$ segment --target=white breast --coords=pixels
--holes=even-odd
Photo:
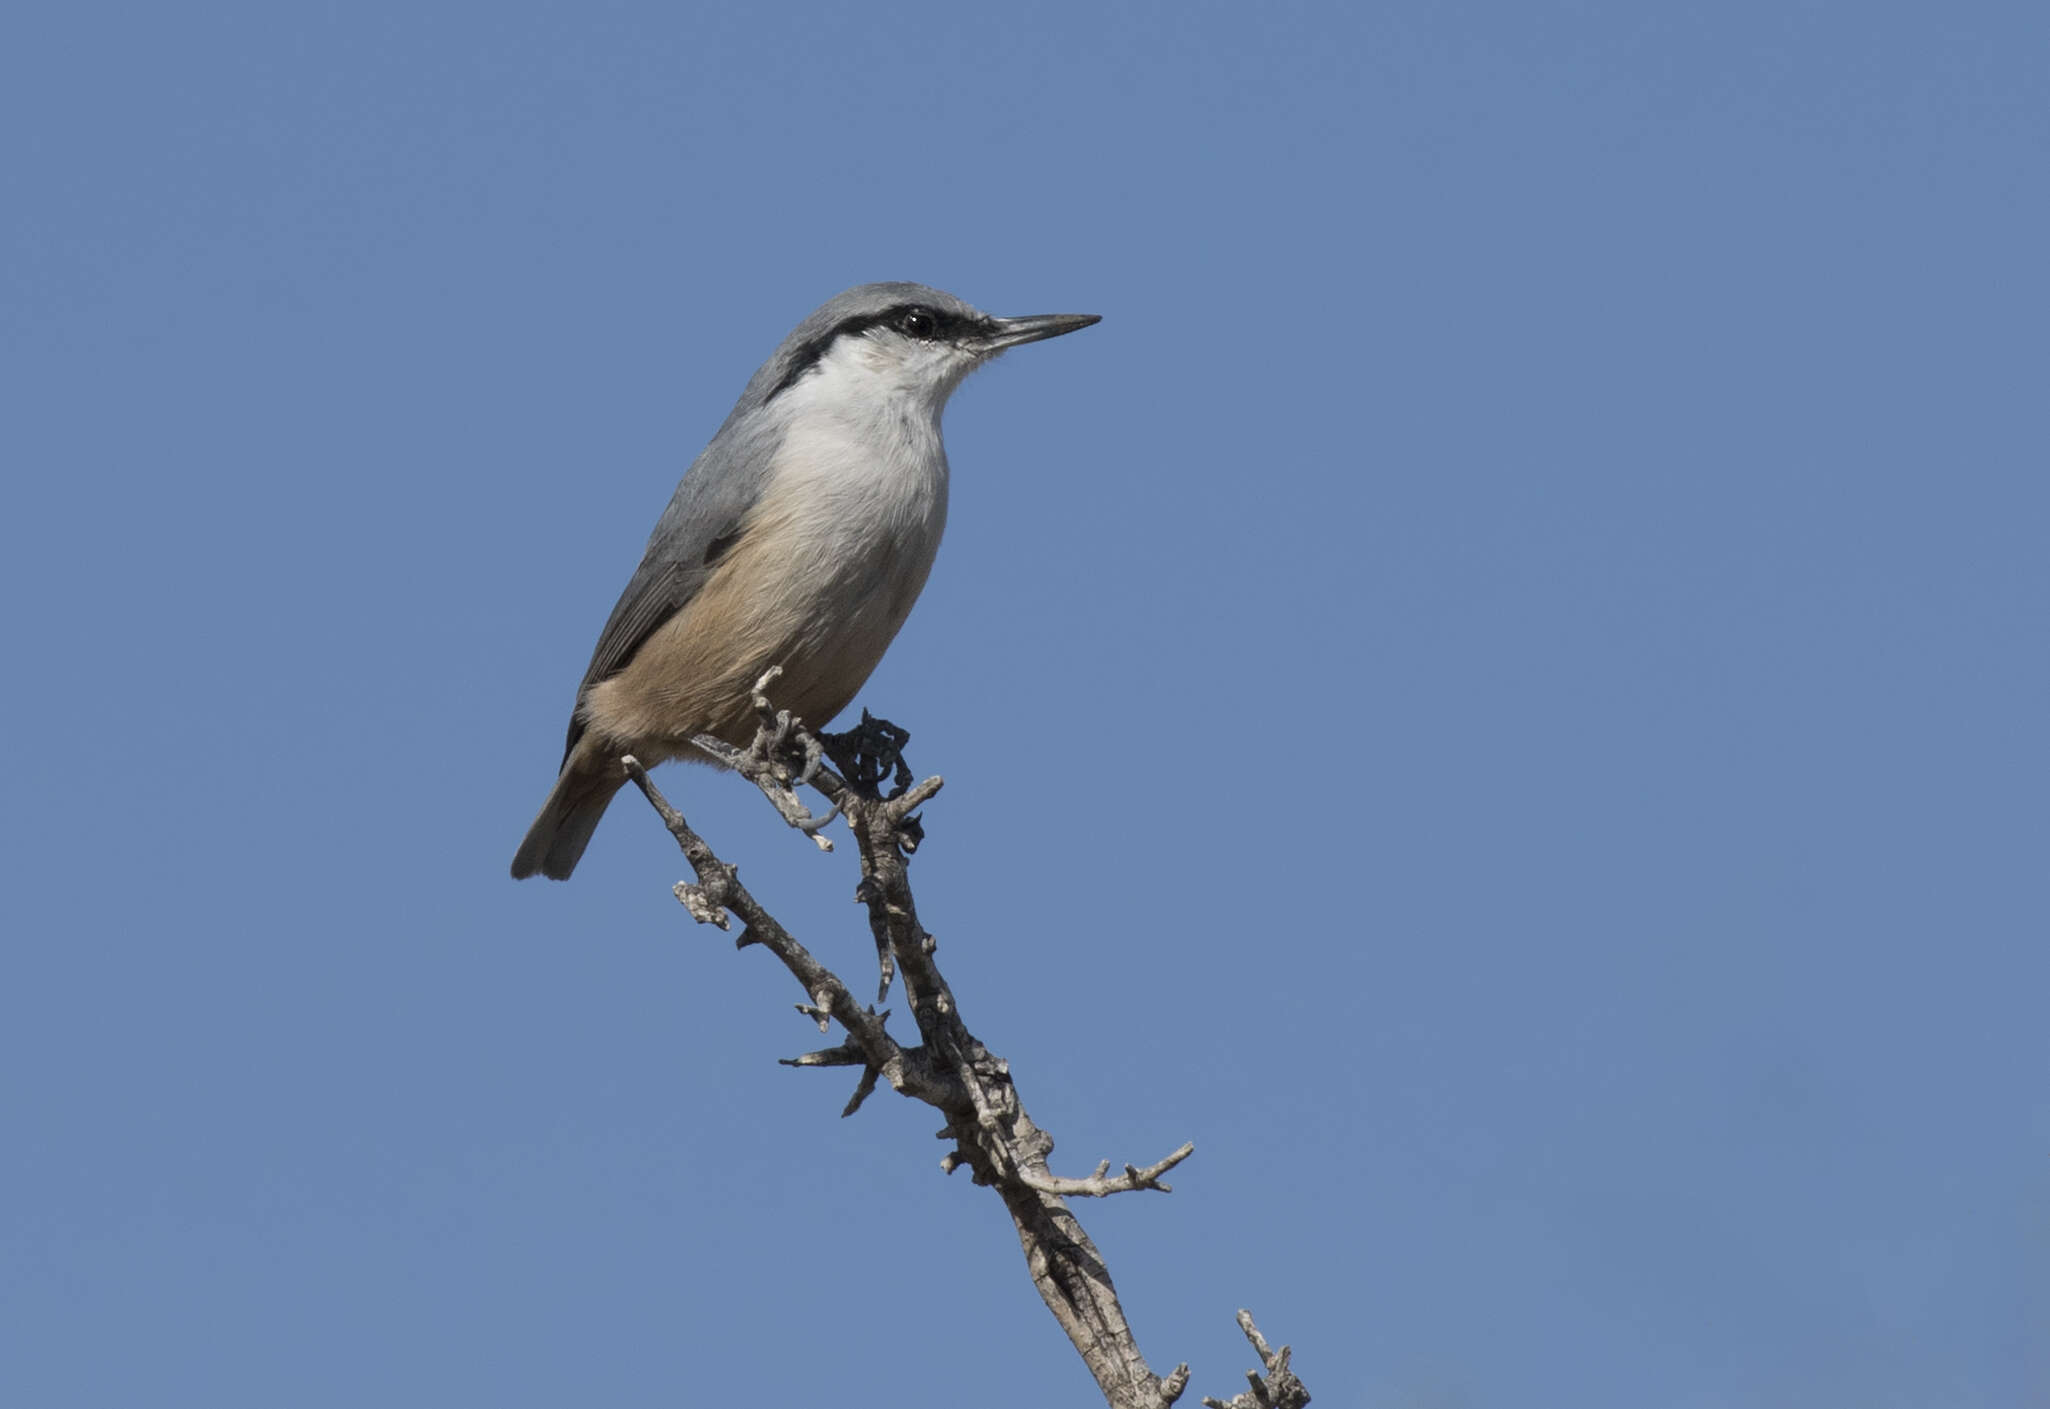
[[[839,585],[882,586],[866,580],[879,568],[911,573],[921,585],[936,553],[946,516],[948,469],[940,428],[941,405],[871,362],[863,339],[839,341],[816,370],[784,393],[789,424],[758,514],[789,534],[790,550],[806,560],[799,572]]]
[[[809,375],[777,398],[790,421],[767,485],[750,523],[749,537],[773,546],[778,601],[756,605],[776,620],[788,685],[807,698],[814,715],[845,704],[870,674],[912,609],[934,562],[946,520],[948,473],[937,407],[911,389],[893,386],[862,363],[861,339],[847,339]]]

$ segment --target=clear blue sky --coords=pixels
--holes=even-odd
[[[970,1023],[1011,1061],[1067,1172],[1198,1145],[1172,1195],[1085,1206],[1149,1356],[1223,1396],[1249,1362],[1231,1313],[1250,1305],[1331,1407],[2020,1406],[2049,1396],[2050,912],[2050,14],[2040,4],[1400,4],[1340,6],[73,5],[12,14],[0,42],[7,217],[0,225],[0,575],[10,650],[0,1042],[0,1402],[24,1406],[1087,1404],[1094,1390],[1031,1290],[997,1200],[939,1172],[934,1114],[886,1094],[841,1122],[848,1080],[774,1065],[816,1042],[780,969],[689,923],[668,893],[683,864],[643,810],[617,808],[571,884],[511,883],[505,866],[552,776],[575,680],[656,513],[753,368],[815,303],[856,281],[916,278],[999,312],[1098,311],[1104,323],[979,373],[949,411],[953,521],[925,599],[861,701],[914,730],[913,764],[950,779],[914,874]],[[671,769],[671,792],[800,935],[850,975],[871,962],[849,855],[816,857],[731,778]]]

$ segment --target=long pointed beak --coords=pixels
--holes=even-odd
[[[1051,314],[988,319],[988,331],[981,340],[983,352],[991,354],[1015,346],[1059,336],[1101,322],[1100,314]]]

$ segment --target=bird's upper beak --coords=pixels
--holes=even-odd
[[[993,354],[1010,347],[1059,336],[1101,322],[1100,314],[1050,314],[1003,318],[992,318],[987,321],[987,331],[979,340],[979,350],[986,354]]]

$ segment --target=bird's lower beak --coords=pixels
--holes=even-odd
[[[990,319],[987,325],[988,330],[981,340],[981,350],[990,354],[1015,346],[1059,336],[1101,322],[1101,315],[1081,314],[1052,314]]]

